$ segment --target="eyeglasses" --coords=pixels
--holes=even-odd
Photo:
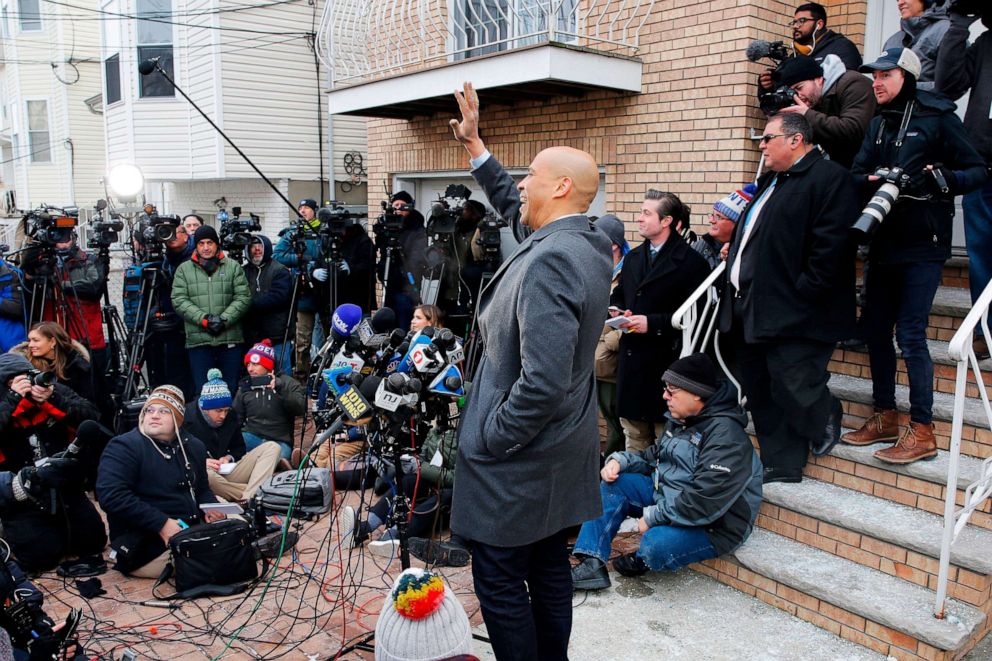
[[[669,396],[673,396],[684,389],[676,387],[673,387],[667,383],[664,388],[664,392],[668,394]]]
[[[732,220],[725,216],[724,215],[714,211],[715,212],[711,212],[709,218],[720,221],[730,221]]]
[[[146,415],[159,415],[166,416],[171,414],[171,409],[165,407],[151,406],[145,409]]]
[[[792,28],[799,28],[803,26],[807,22],[814,21],[818,19],[804,17],[795,19],[787,24],[787,27]]]
[[[762,144],[767,144],[774,138],[787,136],[796,135],[795,133],[791,134],[787,134],[783,133],[784,134],[766,134],[762,136],[759,141],[759,145]]]

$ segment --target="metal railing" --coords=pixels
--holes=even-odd
[[[947,479],[945,495],[944,522],[934,614],[938,618],[944,618],[951,550],[955,540],[967,524],[971,515],[987,499],[992,495],[992,457],[986,458],[982,464],[980,477],[965,488],[962,508],[956,508],[956,497],[958,486],[961,440],[964,421],[964,410],[970,373],[974,377],[990,430],[992,430],[992,409],[979,362],[973,348],[974,331],[980,326],[985,338],[991,338],[988,321],[989,308],[992,303],[992,283],[983,292],[951,340],[949,346],[949,356],[957,365]]]
[[[334,88],[449,62],[541,43],[555,42],[602,49],[623,54],[633,54],[638,50],[640,30],[651,15],[656,0],[328,0],[325,4],[317,39],[317,54],[330,72],[330,87]]]
[[[696,352],[705,352],[711,342],[720,367],[737,389],[739,401],[743,402],[740,385],[726,364],[720,348],[719,333],[716,328],[720,298],[716,283],[723,277],[727,262],[721,261],[709,275],[672,315],[671,319],[672,327],[683,332],[681,358]]]

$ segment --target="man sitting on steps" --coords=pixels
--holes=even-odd
[[[639,516],[638,529],[643,535],[638,551],[615,558],[613,567],[624,576],[636,576],[650,571],[674,571],[686,565],[728,553],[741,545],[751,532],[761,503],[763,467],[745,432],[746,417],[736,400],[736,391],[728,381],[717,383],[715,366],[705,354],[695,354],[675,361],[663,375],[669,422],[656,444],[641,452],[618,452],[611,454],[601,472],[602,517],[582,524],[573,552],[582,562],[571,571],[575,589],[599,590],[611,585],[606,563],[611,553],[611,543],[626,515]]]

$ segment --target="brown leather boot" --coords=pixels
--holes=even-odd
[[[863,446],[885,441],[896,441],[899,437],[899,425],[898,412],[894,410],[876,410],[874,414],[866,420],[860,429],[845,434],[841,437],[841,441],[846,444],[858,446]]]
[[[873,454],[879,460],[893,464],[908,464],[923,459],[929,459],[937,456],[937,447],[934,432],[934,425],[912,422],[894,446],[877,451]]]

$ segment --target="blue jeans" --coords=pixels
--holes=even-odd
[[[276,356],[276,372],[280,374],[292,375],[293,353],[293,342],[287,342],[274,345],[273,349]],[[283,357],[280,363],[280,355]]]
[[[572,554],[598,558],[605,563],[610,559],[612,541],[626,516],[640,516],[644,507],[655,505],[652,477],[635,473],[621,473],[617,480],[611,483],[601,482],[600,488],[604,513],[600,518],[582,523]],[[637,554],[652,571],[675,571],[686,565],[718,556],[704,528],[663,525],[649,528],[643,535]]]
[[[868,346],[873,385],[873,398],[875,407],[882,410],[895,410],[896,355],[892,340],[893,327],[908,372],[911,421],[928,425],[932,420],[933,388],[933,365],[926,339],[928,319],[934,297],[941,278],[943,263],[938,261],[901,264],[871,264],[871,276],[867,281],[865,297],[864,328]]]
[[[207,374],[210,369],[215,367],[221,370],[223,378],[233,397],[237,390],[237,386],[241,371],[244,352],[241,344],[234,344],[230,346],[226,344],[217,346],[203,346],[188,349],[189,359],[196,396],[198,396],[207,380]]]
[[[280,446],[281,458],[288,460],[291,458],[292,450],[291,446],[283,442],[272,439],[265,439],[251,432],[243,431],[242,434],[248,453],[268,441],[276,442]]]
[[[992,181],[981,188],[963,196],[962,203],[967,251],[969,262],[969,278],[971,297],[973,304],[992,279]]]

